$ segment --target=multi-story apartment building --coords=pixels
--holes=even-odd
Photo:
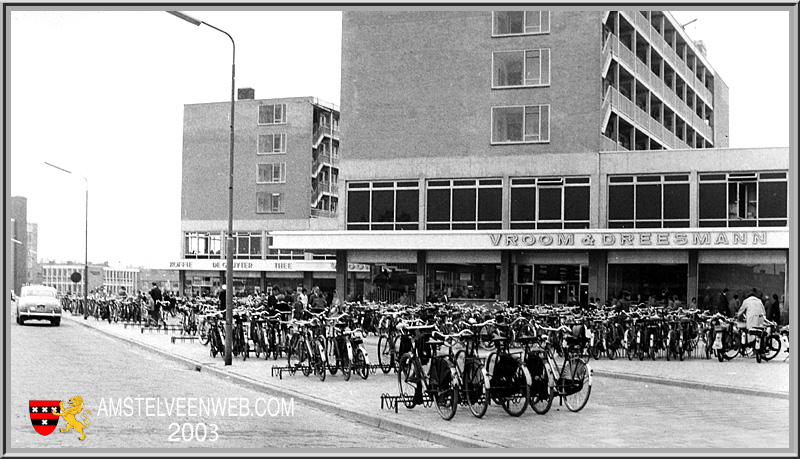
[[[310,230],[335,229],[339,195],[339,110],[337,106],[312,97],[272,99],[254,99],[254,89],[242,88],[235,103],[234,240],[234,288],[237,293],[265,292],[268,285],[294,290],[299,283],[310,289],[314,283],[332,290],[335,274],[332,251],[277,250],[272,247],[271,232],[277,230]],[[225,243],[228,219],[229,123],[230,102],[184,105],[184,127],[181,216],[181,259],[169,262],[169,269],[179,270],[180,293],[190,295],[215,294],[225,281]]]
[[[27,267],[27,278],[29,283],[34,284],[41,284],[43,281],[43,274],[38,259],[38,224],[30,222],[28,222],[27,227],[28,254]]]
[[[572,295],[583,300],[611,297],[626,289],[644,298],[677,294],[683,302],[713,296],[725,287],[742,295],[754,287],[770,294],[787,292],[789,148],[728,149],[728,88],[705,57],[703,47],[695,44],[669,12],[651,11],[373,11],[344,13],[342,69],[342,200],[338,231],[276,231],[274,245],[279,248],[336,249],[338,292],[386,298],[384,290],[411,292],[419,302],[439,293],[461,300],[507,300],[523,304],[564,303]],[[372,266],[367,282],[356,282],[347,267],[354,262]]]

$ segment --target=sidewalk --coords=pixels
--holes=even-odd
[[[380,395],[385,394],[396,395],[398,391],[396,374],[384,374],[379,370],[364,380],[354,374],[349,381],[344,381],[341,374],[329,375],[324,383],[313,375],[305,377],[298,371],[294,376],[284,372],[283,379],[271,376],[271,366],[286,366],[285,358],[278,360],[250,357],[246,362],[235,356],[231,366],[225,366],[222,357],[210,358],[209,348],[193,341],[171,343],[170,336],[180,336],[180,332],[141,331],[141,327],[123,325],[64,315],[67,321],[85,326],[145,348],[202,371],[210,371],[226,378],[234,378],[253,388],[269,389],[309,405],[372,425],[453,447],[505,447],[519,442],[519,430],[493,427],[489,442],[485,433],[486,419],[499,418],[510,419],[500,407],[491,407],[483,421],[467,415],[458,415],[449,423],[436,423],[436,429],[431,429],[431,422],[438,419],[435,410],[418,407],[410,411],[401,406],[398,414],[380,408]],[[783,363],[784,353],[769,363],[757,364],[753,358],[744,359],[740,357],[728,362],[720,363],[715,360],[687,359],[683,361],[629,361],[625,358],[611,361],[606,358],[590,361],[596,385],[609,384],[608,378],[633,380],[632,385],[644,387],[652,383],[749,395],[789,399],[789,361]],[[365,340],[371,363],[378,363],[375,355],[377,338],[370,336]]]

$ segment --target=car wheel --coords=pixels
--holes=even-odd
[[[51,323],[54,326],[59,326],[60,324],[61,319],[60,317],[52,320]]]

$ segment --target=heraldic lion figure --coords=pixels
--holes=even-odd
[[[81,417],[83,423],[77,420],[76,417],[83,409],[83,401],[81,396],[75,396],[69,400],[70,407],[65,410],[63,406],[63,402],[59,402],[60,412],[52,413],[63,417],[67,424],[65,428],[60,429],[61,432],[68,432],[69,430],[74,428],[82,436],[78,440],[84,440],[85,436],[83,429],[91,424],[91,422],[87,415],[92,413],[88,410],[86,410]]]

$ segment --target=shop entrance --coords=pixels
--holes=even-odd
[[[570,296],[574,296],[577,300],[577,283],[571,283],[555,281],[542,281],[536,284],[536,304],[542,305],[567,304]]]

